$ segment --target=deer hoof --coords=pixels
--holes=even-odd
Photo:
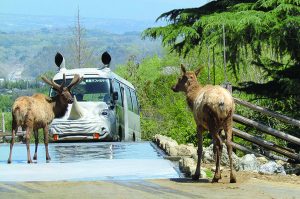
[[[230,183],[236,183],[237,181],[235,177],[234,177],[230,179]]]
[[[213,178],[212,181],[212,183],[218,183],[219,179],[217,178]]]
[[[46,157],[46,163],[48,163],[52,160],[51,159],[50,156]]]
[[[199,174],[194,174],[196,175],[192,175],[192,180],[195,181],[199,180],[200,176]]]
[[[11,160],[8,160],[7,163],[10,164],[11,164]]]

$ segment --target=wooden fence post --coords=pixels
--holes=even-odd
[[[5,119],[3,111],[2,114],[2,132],[5,133]]]

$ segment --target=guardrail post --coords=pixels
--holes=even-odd
[[[226,89],[232,94],[232,86],[230,82],[226,82],[222,84],[222,87]]]

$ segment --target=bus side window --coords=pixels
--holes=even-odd
[[[137,102],[136,92],[134,90],[130,89],[132,101],[133,107],[133,112],[137,114],[139,114],[138,101]]]
[[[127,99],[128,109],[131,111],[133,111],[133,109],[131,97],[129,88],[126,86],[125,85],[125,90]]]
[[[123,99],[122,101],[123,98],[120,86],[120,83],[118,81],[114,80],[114,91],[118,93],[118,97],[117,104],[121,106],[123,106]]]

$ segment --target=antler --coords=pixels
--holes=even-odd
[[[60,90],[60,85],[59,85],[53,81],[53,78],[51,81],[46,78],[45,76],[41,76],[42,80],[46,83],[53,87],[54,89],[59,90]]]
[[[65,85],[66,81],[66,78],[64,73],[63,75],[63,80],[61,84],[62,85],[59,85],[53,81],[53,78],[51,81],[46,78],[45,76],[41,76],[41,77],[43,81],[51,86],[56,90],[62,90]],[[71,82],[67,87],[69,90],[75,85],[79,83],[82,79],[78,74],[75,74]]]
[[[63,74],[63,80],[60,86],[62,88],[65,86],[66,82],[66,76],[64,72]]]
[[[79,83],[82,79],[83,78],[80,78],[79,74],[75,74],[71,82],[67,87],[69,90],[74,86]]]

